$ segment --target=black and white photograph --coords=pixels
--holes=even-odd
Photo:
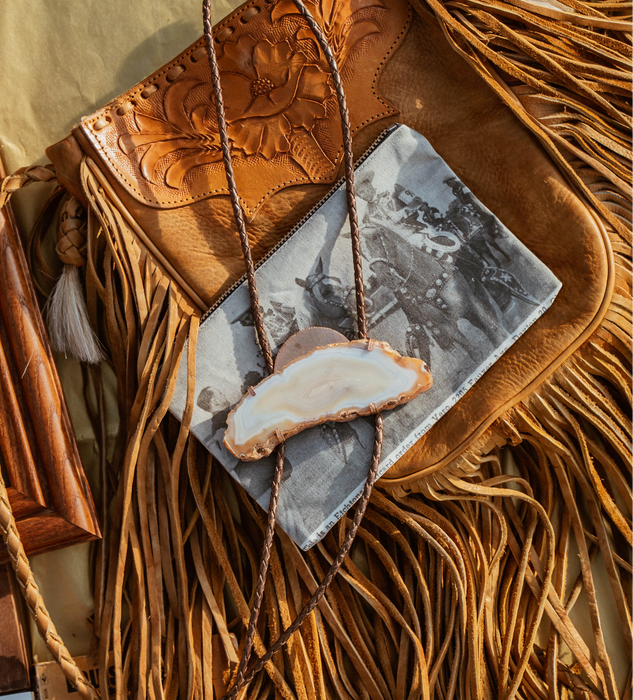
[[[369,337],[387,342],[402,355],[423,359],[433,374],[433,387],[407,404],[383,413],[385,428],[380,471],[381,475],[437,421],[552,303],[561,286],[557,279],[457,178],[423,136],[404,126],[398,126],[357,166],[355,178]],[[264,321],[274,353],[295,332],[311,326],[331,327],[351,340],[357,337],[351,246],[345,190],[341,184],[321,205],[256,271]],[[272,458],[245,463],[232,456],[223,445],[226,417],[247,390],[266,376],[265,364],[256,340],[245,281],[202,321],[197,345],[195,405],[192,432],[266,510],[274,464]],[[290,438],[286,445],[286,462],[278,510],[278,524],[305,550],[319,541],[360,495],[369,467],[374,437],[373,418],[359,418],[347,423],[325,423]],[[170,410],[180,418],[184,409],[187,371],[184,359]]]

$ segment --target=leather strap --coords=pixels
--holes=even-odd
[[[256,626],[264,593],[274,534],[280,486],[284,465],[284,444],[278,448],[270,495],[267,524],[260,562],[257,584],[243,651],[233,684],[224,700],[233,700],[239,691],[287,642],[321,600],[349,552],[370,498],[377,475],[383,439],[383,420],[378,412],[375,418],[375,438],[373,454],[366,482],[351,526],[327,574],[302,611],[264,656],[247,672],[256,632]],[[223,159],[233,212],[237,227],[245,263],[252,312],[258,340],[269,373],[273,373],[273,359],[263,323],[256,282],[254,265],[244,218],[238,195],[230,150],[219,69],[213,39],[210,0],[203,0],[203,19],[205,39],[212,78]],[[364,289],[359,229],[355,196],[351,129],[346,100],[336,60],[320,27],[301,0],[293,0],[315,35],[327,59],[332,75],[338,101],[343,133],[345,177],[351,236],[356,297],[358,331],[361,338],[367,338]]]
[[[48,182],[56,177],[55,169],[53,165],[49,165],[43,166],[37,165],[18,169],[17,171],[0,182],[0,209],[4,206],[14,192],[34,182]]]

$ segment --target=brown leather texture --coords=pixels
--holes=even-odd
[[[149,78],[83,121],[73,133],[83,150],[100,162],[125,205],[163,255],[165,268],[179,271],[190,287],[185,289],[195,301],[209,305],[245,271],[241,248],[235,230],[221,158],[208,61],[202,39]],[[272,247],[338,178],[342,154],[342,136],[337,102],[325,59],[291,0],[273,2],[247,3],[214,27],[230,134],[234,144],[235,179],[246,214],[250,219],[249,234],[255,260]],[[334,2],[309,3],[335,51],[350,110],[351,131],[358,136],[358,153],[368,146],[366,133],[378,134],[399,112],[380,97],[377,85],[380,72],[405,35],[413,12],[404,0],[346,0]],[[262,104],[272,105],[279,100],[279,111],[255,118],[252,114]],[[47,152],[57,164],[58,151],[65,151],[62,161],[72,159],[70,143]],[[276,88],[265,95],[256,94],[274,80],[280,83],[281,97]],[[256,145],[240,135],[244,129],[260,135]],[[296,83],[290,104],[284,91],[291,78]],[[244,91],[247,82],[250,105]]]
[[[250,218],[277,191],[304,183],[332,183],[336,178],[343,148],[339,114],[328,64],[315,38],[291,0],[248,2],[214,28],[237,185],[245,212]],[[81,130],[126,191],[142,203],[157,208],[174,208],[228,192],[210,80],[210,68],[202,39],[142,83],[81,122]],[[379,0],[324,1],[310,4],[313,14],[323,27],[335,54],[347,94],[353,133],[368,124],[397,112],[376,90],[376,77],[404,35],[410,16],[405,1],[392,2],[389,9]]]
[[[422,133],[475,195],[556,274],[564,286],[552,307],[383,478],[394,484],[412,480],[449,462],[475,441],[496,418],[544,380],[589,334],[603,314],[612,284],[611,256],[607,236],[563,179],[545,151],[460,56],[452,50],[432,16],[414,14],[398,0],[309,3],[340,56],[354,134],[354,152],[359,156],[379,133],[392,123],[402,122]],[[68,175],[82,150],[99,164],[104,182],[134,219],[140,237],[199,304],[209,305],[245,271],[241,250],[219,162],[210,162],[217,142],[207,62],[200,59],[200,41],[147,80],[85,120],[73,132],[77,146],[67,140],[49,149],[48,155],[76,189],[78,177]],[[313,40],[286,0],[275,3],[247,3],[216,27],[224,92],[235,150],[237,183],[249,221],[248,231],[255,258],[263,256],[327,191],[338,172],[341,139],[332,88]],[[331,164],[321,169],[300,166],[293,139],[306,136],[308,132]],[[263,115],[260,97],[274,94],[271,85],[296,80],[295,103],[279,96],[280,111]],[[348,38],[337,49],[336,32]],[[322,99],[325,115],[315,105]],[[282,61],[287,69],[274,74]],[[250,97],[243,90],[250,79]]]
[[[379,88],[402,112],[402,122],[424,134],[456,174],[509,229],[550,268],[563,285],[552,307],[511,347],[475,385],[385,476],[393,484],[419,479],[422,473],[443,467],[472,444],[498,416],[536,388],[595,329],[606,309],[613,282],[612,254],[606,233],[563,179],[540,144],[448,45],[440,28],[430,17],[428,21],[415,21],[404,44],[382,74]]]

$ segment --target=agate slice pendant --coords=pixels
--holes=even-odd
[[[303,430],[330,421],[347,421],[406,403],[432,386],[430,370],[422,360],[401,356],[386,343],[370,339],[350,341],[331,329],[309,328],[290,338],[278,353],[274,372],[248,391],[228,416],[224,443],[231,453],[243,461],[253,461],[269,455],[277,445]]]

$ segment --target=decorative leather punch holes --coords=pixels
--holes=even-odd
[[[292,0],[250,0],[241,11],[236,11],[214,30],[223,85],[229,138],[238,163],[239,177],[249,180],[242,200],[249,218],[276,191],[296,184],[333,182],[342,154],[338,110],[329,108],[336,100],[326,65],[306,53],[303,37],[307,28]],[[118,181],[136,198],[152,206],[170,208],[226,192],[211,91],[202,87],[209,82],[206,45],[202,40],[122,97],[111,112],[109,107],[82,125]],[[355,130],[395,112],[375,91],[376,75],[404,34],[411,18],[408,6],[403,0],[390,0],[389,10],[378,0],[352,0],[333,21],[331,0],[314,0],[315,20],[331,28],[331,39],[349,96],[351,129]],[[104,111],[112,121],[101,121]]]
[[[95,122],[93,126],[94,130],[98,131],[104,128],[111,122],[111,118],[108,116],[102,116]]]
[[[177,65],[168,71],[166,75],[166,79],[168,82],[172,82],[185,71],[185,67],[182,65]]]
[[[259,14],[260,10],[257,6],[253,6],[244,12],[240,20],[241,22],[245,24]]]
[[[117,108],[117,115],[122,116],[123,116],[135,107],[134,103],[130,101],[124,103]]]
[[[143,89],[144,90],[140,93],[143,98],[147,98],[157,91],[159,90],[159,86],[155,84],[152,84]]]
[[[221,42],[225,40],[234,33],[235,30],[231,27],[229,26],[224,29],[220,32],[218,34],[216,37],[216,42]]]
[[[202,47],[198,49],[191,55],[190,60],[195,63],[203,59],[207,56],[207,52],[206,47]]]

